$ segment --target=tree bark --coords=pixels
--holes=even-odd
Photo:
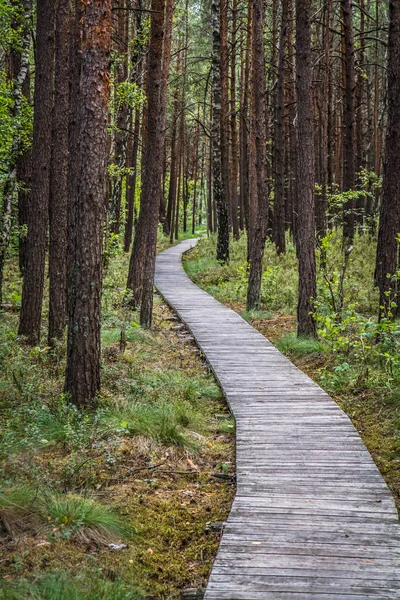
[[[162,72],[163,64],[164,15],[165,0],[152,0],[151,7],[152,11],[149,50],[149,63],[147,85],[147,135],[144,162],[144,172],[142,201],[145,212],[147,225],[146,247],[140,317],[140,322],[143,327],[150,328],[152,323],[154,273],[159,215],[161,178],[162,170],[162,157],[164,126],[162,120],[164,112],[163,104],[166,100],[166,95],[162,95],[163,79],[168,75]]]
[[[265,95],[265,67],[263,29],[264,17],[262,0],[252,0],[253,14],[252,59],[252,63],[253,129],[252,134],[255,139],[255,161],[257,194],[256,213],[254,227],[249,227],[249,234],[251,238],[249,257],[250,266],[247,295],[247,310],[253,310],[259,307],[260,301],[262,274],[262,267],[268,223],[268,191],[266,161],[266,135],[265,116],[266,112]]]
[[[282,0],[281,26],[280,30],[278,60],[278,74],[275,103],[275,161],[274,159],[275,173],[274,208],[274,239],[276,246],[278,255],[285,253],[286,249],[285,238],[285,129],[284,125],[285,113],[284,93],[285,75],[285,49],[287,33],[288,5],[287,0]]]
[[[228,201],[222,179],[221,132],[222,115],[221,108],[222,95],[221,84],[221,42],[220,19],[220,0],[212,0],[211,5],[211,12],[213,43],[212,64],[212,82],[213,86],[212,109],[212,132],[213,194],[217,212],[218,231],[217,250],[217,260],[225,263],[229,261],[229,232]]]
[[[69,115],[69,55],[70,3],[58,0],[56,12],[55,65],[55,84],[52,129],[51,163],[50,174],[49,231],[50,235],[49,256],[49,277],[50,281],[49,300],[49,320],[48,341],[51,346],[54,340],[62,337],[66,325],[67,307],[67,213],[68,191]]]
[[[312,77],[311,31],[311,0],[296,0],[296,64],[297,68],[296,77],[297,107],[297,155],[298,159],[297,202],[298,215],[297,220],[298,240],[299,277],[298,307],[297,311],[298,325],[298,335],[316,336],[316,325],[312,316],[313,308],[312,299],[316,298],[315,226],[314,207],[314,143]]]
[[[85,406],[93,402],[100,387],[100,363],[101,353],[100,342],[101,320],[102,256],[103,227],[105,215],[105,191],[107,160],[107,140],[111,39],[111,0],[100,0],[94,3],[90,0],[83,0],[81,7],[82,11],[80,49],[81,68],[79,94],[78,177],[76,189],[77,194],[72,226],[75,231],[71,259],[67,360],[65,387],[75,405]]]
[[[352,13],[352,4],[351,0],[341,0],[343,24],[345,84],[344,109],[343,148],[344,149],[343,164],[343,188],[344,192],[354,189],[355,181],[355,86],[354,45],[353,24]],[[345,243],[350,244],[354,237],[354,212],[355,204],[354,199],[348,199],[344,206],[344,221],[343,236]]]
[[[239,228],[239,218],[240,204],[238,192],[238,152],[237,129],[236,89],[236,66],[237,44],[237,17],[238,11],[237,0],[233,0],[232,11],[232,24],[231,47],[231,70],[230,105],[230,120],[231,142],[230,182],[230,188],[232,208],[232,226],[234,238],[238,240],[240,235]]]
[[[397,238],[400,231],[400,204],[399,200],[400,180],[400,6],[397,0],[389,0],[389,12],[390,16],[389,25],[388,56],[388,117],[384,171],[382,205],[381,204],[375,275],[375,282],[380,291],[380,304],[383,308],[383,315],[387,316],[396,312],[390,306],[390,302],[395,300],[394,296],[397,285],[392,278],[396,273],[398,265],[399,244]]]
[[[45,267],[46,240],[48,217],[50,179],[51,137],[51,122],[53,98],[54,49],[55,37],[55,9],[53,0],[37,0],[36,50],[35,55],[34,125],[32,155],[35,162],[35,167],[32,174],[32,185],[30,203],[28,208],[27,219],[28,230],[26,248],[26,263],[22,294],[22,302],[18,335],[25,336],[29,344],[34,345],[39,344],[40,336]]]

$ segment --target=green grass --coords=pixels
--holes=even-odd
[[[198,441],[193,436],[191,430],[201,429],[204,421],[199,411],[193,409],[188,402],[176,402],[168,403],[164,402],[152,404],[140,402],[135,402],[124,407],[112,409],[105,413],[103,423],[105,428],[122,431],[130,435],[139,435],[147,437],[162,444],[179,446],[194,449],[199,449]]]
[[[143,596],[140,591],[132,586],[128,586],[119,581],[112,582],[103,578],[90,576],[90,575],[74,577],[65,573],[59,574],[49,574],[38,578],[34,581],[29,581],[25,579],[21,579],[10,583],[0,583],[0,600],[140,600]]]
[[[90,498],[84,498],[77,495],[68,494],[50,496],[46,501],[46,513],[49,524],[54,528],[53,535],[67,537],[74,536],[78,541],[86,543],[93,542],[100,544],[105,544],[122,539],[128,539],[133,533],[131,529],[116,515],[114,511]]]
[[[222,265],[216,261],[216,236],[202,240],[184,259],[185,270],[195,282],[222,302],[244,306],[246,302],[247,284],[247,244],[246,235],[242,235],[238,241],[231,239],[230,252],[230,261],[228,265]],[[261,290],[261,310],[271,314],[296,314],[298,278],[298,271],[295,247],[288,236],[286,254],[277,256],[275,246],[268,238],[266,244],[263,265],[263,276]],[[357,233],[344,284],[345,306],[354,305],[357,311],[366,315],[376,315],[378,310],[378,294],[373,285],[373,273],[375,261],[376,242],[370,235]],[[343,263],[341,231],[336,231],[332,235],[328,245],[327,256],[327,273],[329,278],[336,282],[333,287],[337,292],[337,280]],[[319,252],[317,252],[318,297],[325,303],[330,303],[330,290],[319,264]]]
[[[3,527],[12,538],[24,531],[29,531],[34,534],[51,530],[53,539],[74,537],[77,541],[87,543],[91,541],[100,544],[104,544],[131,537],[133,531],[118,517],[114,511],[90,498],[86,498],[75,494],[48,494],[41,490],[25,486],[4,488],[0,496],[0,521]]]
[[[0,523],[3,529],[12,537],[18,536],[19,534],[28,529],[37,528],[40,521],[39,515],[43,508],[43,502],[36,489],[26,486],[12,487],[0,489]]]
[[[305,355],[320,354],[324,353],[327,349],[323,343],[316,339],[311,337],[297,337],[297,335],[293,333],[294,334],[287,334],[279,340],[275,344],[280,351],[286,354],[293,354],[299,356]]]

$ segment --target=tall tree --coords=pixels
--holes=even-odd
[[[154,276],[160,201],[160,192],[162,169],[162,154],[164,130],[164,102],[166,102],[166,96],[163,92],[163,81],[169,76],[163,72],[163,67],[169,70],[169,61],[163,62],[163,52],[170,54],[170,49],[163,47],[165,0],[152,0],[151,7],[152,11],[149,50],[149,61],[147,85],[147,136],[144,163],[144,171],[142,200],[147,227],[146,249],[143,278],[143,286],[140,317],[141,325],[147,328],[151,327],[152,321]],[[166,44],[171,44],[171,38],[166,36]]]
[[[35,64],[33,155],[36,163],[32,173],[32,184],[30,202],[27,213],[27,224],[28,228],[26,246],[26,261],[22,294],[22,300],[19,330],[19,335],[26,336],[28,343],[35,345],[39,343],[40,335],[45,268],[46,241],[48,218],[50,179],[51,137],[51,123],[53,100],[53,85],[55,30],[55,8],[53,0],[37,0],[37,12]]]
[[[50,241],[49,252],[49,277],[50,281],[49,302],[49,328],[48,332],[49,344],[53,344],[53,340],[62,336],[66,325],[67,305],[67,223],[69,136],[69,64],[70,50],[69,41],[70,19],[70,3],[58,0],[56,12],[55,65],[55,86],[53,112],[50,181],[49,222]]]
[[[343,146],[344,153],[343,160],[343,188],[345,192],[353,189],[355,184],[355,71],[355,57],[352,8],[352,0],[341,0],[343,27],[345,89],[344,98],[344,113]],[[354,214],[355,203],[353,198],[349,197],[344,206],[344,228],[343,232],[344,240],[348,243],[352,242],[354,235],[354,225],[355,221]]]
[[[316,298],[315,224],[314,209],[314,141],[312,69],[311,34],[311,0],[296,0],[296,68],[297,118],[297,170],[298,176],[297,187],[297,221],[299,276],[298,307],[297,311],[298,325],[298,335],[316,336],[316,325],[312,316],[313,308],[312,299]]]
[[[397,237],[400,232],[400,204],[399,200],[400,180],[400,6],[397,0],[390,0],[389,5],[388,75],[388,118],[384,169],[383,190],[378,239],[375,276],[375,282],[380,291],[380,304],[383,308],[384,314],[390,313],[390,303],[397,285],[393,279],[398,267],[398,258],[399,246]]]
[[[93,402],[100,387],[100,348],[103,228],[105,213],[105,187],[106,171],[111,39],[111,0],[84,0],[81,4],[82,16],[80,20],[80,53],[81,69],[79,90],[78,139],[78,162],[76,198],[70,224],[75,230],[69,259],[71,266],[69,281],[70,286],[66,382],[65,387],[73,402],[79,405],[86,405]],[[80,18],[79,12],[74,18]]]
[[[220,0],[211,0],[211,16],[213,41],[212,62],[212,159],[213,193],[214,201],[216,206],[218,227],[217,254],[217,260],[226,263],[229,259],[229,234],[228,201],[222,179],[221,146],[221,103],[222,99],[221,78],[221,38],[220,23],[221,11]]]
[[[274,203],[274,239],[278,254],[284,253],[286,249],[285,242],[285,138],[285,99],[284,95],[285,75],[285,51],[287,32],[288,10],[288,0],[282,0],[281,23],[279,41],[278,64],[278,75],[276,88],[275,107],[275,158],[274,162],[275,170]]]
[[[262,267],[268,223],[268,191],[266,161],[266,132],[265,117],[266,113],[265,92],[265,58],[263,34],[264,13],[263,8],[263,0],[252,0],[253,13],[252,18],[253,33],[252,38],[252,120],[251,133],[254,138],[255,160],[255,179],[256,186],[255,219],[250,219],[249,236],[251,242],[249,246],[249,260],[250,264],[247,297],[247,309],[250,310],[258,308],[260,301],[262,274]],[[254,178],[251,172],[249,178]]]

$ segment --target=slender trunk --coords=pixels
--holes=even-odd
[[[173,112],[172,123],[171,146],[170,177],[168,195],[167,214],[164,226],[164,234],[169,235],[174,228],[174,222],[173,218],[175,210],[177,187],[177,165],[178,159],[177,152],[178,154],[177,137],[177,126],[179,103],[179,92],[178,87],[175,87],[174,92]],[[180,67],[180,62],[178,57],[177,73],[179,73]]]
[[[234,238],[239,240],[239,225],[238,216],[240,205],[238,194],[238,155],[236,103],[236,73],[237,35],[236,31],[237,27],[237,12],[238,14],[237,0],[233,0],[232,11],[232,24],[231,47],[231,62],[230,69],[231,75],[230,98],[230,121],[231,143],[230,180],[230,192],[232,211],[232,226]]]
[[[212,28],[213,42],[212,71],[213,92],[212,103],[212,139],[213,191],[214,201],[216,206],[218,227],[217,256],[217,260],[225,263],[229,261],[229,233],[228,202],[226,194],[226,189],[223,184],[222,177],[221,146],[221,138],[222,134],[221,129],[222,118],[221,105],[222,98],[221,81],[221,42],[220,19],[220,0],[212,0],[211,5]]]
[[[275,103],[275,161],[274,159],[275,173],[274,208],[274,239],[276,246],[278,255],[285,253],[286,249],[285,238],[285,132],[284,121],[285,117],[284,94],[285,72],[285,48],[287,32],[288,5],[287,0],[283,0],[282,5],[281,26],[280,31],[278,61],[278,74]]]
[[[126,165],[127,136],[126,131],[130,121],[129,116],[128,108],[125,101],[121,101],[117,95],[116,102],[116,116],[115,120],[116,130],[114,144],[114,161],[119,171],[114,178],[111,199],[111,213],[110,217],[112,234],[118,235],[120,231],[121,210],[123,171]],[[128,13],[125,0],[118,0],[116,6],[117,19],[116,17],[115,37],[116,41],[115,46],[116,56],[115,76],[117,88],[128,79],[128,56],[127,52],[128,46],[128,27],[127,18]]]
[[[162,94],[164,80],[168,78],[167,74],[163,72],[163,67],[169,69],[169,62],[163,64],[163,55],[166,51],[165,44],[163,49],[165,0],[152,0],[151,7],[152,11],[149,50],[149,66],[147,84],[147,103],[148,111],[146,147],[145,152],[142,203],[144,208],[147,226],[146,247],[143,277],[143,286],[141,302],[140,322],[143,327],[150,328],[152,324],[154,276],[160,199],[160,190],[162,170],[162,151],[164,144],[164,124],[163,120],[165,113],[164,102],[166,102],[166,94]],[[171,40],[166,38],[166,43],[171,43]]]
[[[398,235],[400,231],[400,205],[398,196],[400,188],[400,137],[399,133],[400,121],[400,6],[396,0],[390,0],[389,6],[390,10],[388,51],[388,123],[387,128],[382,201],[380,216],[375,276],[375,282],[380,291],[380,306],[384,316],[390,316],[394,312],[391,306],[391,302],[395,301],[395,294],[397,285],[395,276],[398,268],[398,256],[399,250]]]
[[[163,148],[163,172],[165,172],[165,166],[166,158],[165,149],[166,119],[168,100],[168,89],[170,69],[171,57],[172,35],[175,0],[166,0],[165,13],[164,38],[162,62],[162,77],[160,94],[161,96],[161,108],[160,121],[162,129],[161,133]],[[164,186],[160,181],[160,223],[164,226],[166,219],[166,207],[164,191]],[[166,179],[162,177],[162,183]]]
[[[296,59],[297,123],[297,139],[298,173],[297,190],[298,198],[297,202],[298,214],[297,220],[298,236],[299,280],[298,307],[297,313],[298,323],[298,336],[305,335],[316,336],[316,325],[312,316],[313,308],[312,300],[316,298],[315,224],[314,209],[314,144],[313,121],[312,66],[311,39],[311,0],[296,0]]]
[[[192,233],[194,236],[195,232],[196,222],[197,222],[196,217],[198,209],[197,204],[197,187],[198,171],[199,149],[199,126],[197,122],[195,130],[194,145],[195,148],[194,153],[193,176],[193,200],[192,223]]]
[[[34,125],[32,153],[35,161],[35,167],[32,174],[32,184],[30,204],[28,208],[27,219],[28,230],[26,248],[26,262],[23,285],[21,311],[19,327],[19,335],[25,336],[29,344],[36,345],[40,342],[41,321],[45,268],[46,241],[48,220],[50,177],[51,139],[51,121],[53,98],[54,51],[55,35],[55,9],[53,0],[37,0],[36,50],[35,55]]]
[[[355,122],[355,99],[354,95],[355,87],[354,44],[352,10],[352,0],[341,0],[342,15],[343,21],[344,60],[345,80],[344,115],[343,146],[344,151],[343,170],[343,188],[344,192],[354,189],[355,181],[355,140],[354,136]],[[350,244],[354,237],[354,212],[355,204],[354,199],[350,198],[345,202],[344,209],[344,221],[343,236],[345,243]]]
[[[229,227],[232,228],[232,202],[230,186],[229,159],[229,85],[228,81],[229,77],[229,62],[228,39],[228,0],[219,0],[220,4],[220,36],[221,40],[220,65],[221,91],[221,172],[223,193],[227,201]]]
[[[249,231],[252,241],[250,247],[249,261],[250,265],[247,295],[247,310],[257,309],[260,303],[262,272],[262,267],[268,222],[268,191],[266,161],[266,138],[265,115],[266,111],[265,98],[265,66],[263,32],[263,0],[252,0],[253,14],[252,59],[252,80],[253,114],[254,123],[253,134],[255,141],[255,161],[257,196],[257,212],[254,225]]]
[[[69,120],[69,57],[70,3],[58,0],[56,19],[55,86],[53,112],[50,181],[49,228],[50,237],[49,252],[49,277],[50,281],[49,300],[49,320],[48,341],[51,346],[54,339],[61,339],[66,325],[67,311],[67,219],[68,185]]]
[[[127,177],[126,186],[126,196],[127,214],[125,226],[124,247],[124,252],[129,252],[130,246],[131,246],[134,220],[135,210],[135,197],[137,174],[137,169],[138,155],[140,136],[140,111],[137,107],[135,110],[135,119],[133,132],[132,149],[128,156],[129,156],[129,160],[128,165],[130,172]]]

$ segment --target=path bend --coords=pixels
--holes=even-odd
[[[387,486],[349,418],[321,388],[287,359],[263,336],[238,315],[195,285],[187,276],[181,264],[182,254],[196,244],[196,240],[187,240],[159,254],[157,261],[155,286],[191,331],[217,378],[236,421],[237,455],[237,491],[205,593],[205,600],[371,600],[400,599],[400,528],[394,501]]]

